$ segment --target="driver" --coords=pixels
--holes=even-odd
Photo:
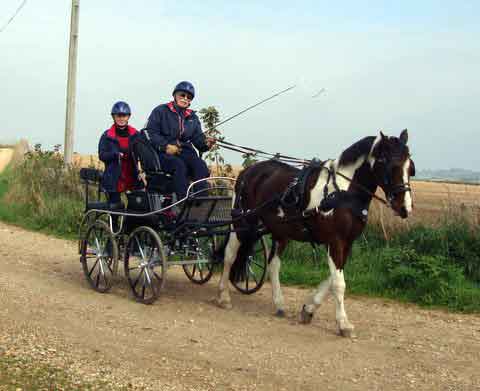
[[[214,139],[206,137],[201,128],[201,123],[195,112],[189,108],[195,96],[194,86],[189,81],[182,81],[176,85],[173,91],[173,101],[157,106],[151,113],[144,131],[147,137],[157,150],[162,168],[165,172],[173,174],[174,189],[179,200],[185,198],[188,187],[188,176],[194,181],[209,177],[209,171],[206,164],[199,156],[197,151],[202,152],[208,151],[214,143]],[[194,187],[195,192],[208,188],[207,181],[202,181]]]

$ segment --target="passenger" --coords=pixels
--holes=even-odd
[[[209,171],[206,164],[199,156],[195,148],[200,152],[208,151],[215,143],[214,139],[206,137],[202,131],[200,121],[194,111],[189,108],[195,95],[195,88],[190,82],[182,81],[173,90],[173,101],[157,106],[149,116],[145,132],[147,137],[159,153],[160,162],[164,171],[173,174],[174,188],[178,199],[183,199],[186,195],[188,187],[188,177],[190,176],[194,181],[209,177]],[[199,191],[208,188],[207,182],[203,181],[195,186],[194,191]]]
[[[118,101],[113,106],[111,112],[114,124],[101,135],[98,148],[99,159],[105,164],[105,168],[102,182],[102,186],[108,194],[108,201],[112,204],[117,204],[121,202],[121,193],[134,188],[138,183],[138,172],[133,160],[129,152],[129,146],[132,142],[139,134],[136,129],[127,124],[132,113],[130,107],[126,102]]]

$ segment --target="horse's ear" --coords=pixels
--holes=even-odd
[[[408,142],[408,129],[405,129],[401,132],[400,137],[400,141],[404,144],[406,145]]]
[[[379,131],[382,141],[387,139],[388,137],[384,135],[384,134],[380,129],[380,133]]]

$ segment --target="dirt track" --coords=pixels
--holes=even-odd
[[[57,366],[68,366],[70,371],[80,377],[106,378],[114,383],[159,390],[474,390],[480,390],[480,316],[447,314],[442,311],[428,311],[381,300],[347,297],[346,304],[350,318],[356,326],[358,338],[353,340],[341,338],[335,335],[333,302],[328,301],[321,309],[310,326],[297,325],[296,314],[306,292],[300,289],[286,288],[287,319],[276,319],[271,314],[269,285],[253,296],[232,295],[234,310],[226,311],[213,306],[209,301],[215,293],[214,281],[202,287],[192,285],[182,274],[171,268],[166,292],[154,306],[139,305],[128,297],[127,287],[121,281],[110,294],[102,295],[91,290],[84,281],[74,243],[29,232],[0,223],[0,353],[10,351],[33,356]]]

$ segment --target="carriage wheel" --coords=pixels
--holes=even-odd
[[[125,273],[134,296],[136,300],[145,304],[151,304],[156,300],[165,282],[167,267],[163,245],[159,236],[152,228],[146,226],[142,226],[135,229],[130,235],[125,248],[124,261]]]
[[[207,263],[191,264],[183,265],[183,269],[186,275],[193,283],[201,285],[209,281],[213,275],[214,263],[214,255],[219,245],[217,236],[209,236],[195,239],[196,241],[198,258],[208,259],[211,262]]]
[[[263,237],[256,242],[252,254],[248,257],[243,275],[240,281],[231,281],[235,288],[243,294],[252,294],[258,291],[263,286],[266,275],[268,263],[268,245],[265,237]]]
[[[105,293],[112,287],[114,278],[118,265],[118,247],[115,238],[110,229],[104,222],[96,221],[88,228],[81,242],[81,255],[80,259],[85,276],[92,288],[101,293]]]

